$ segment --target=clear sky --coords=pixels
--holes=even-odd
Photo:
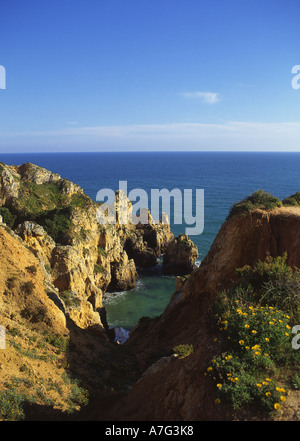
[[[4,66],[6,75],[6,89],[0,89],[0,152],[68,151],[157,150],[300,150],[300,91],[291,86],[293,66],[300,65],[300,39],[299,34],[300,0],[41,0],[1,0],[0,33],[0,65]]]

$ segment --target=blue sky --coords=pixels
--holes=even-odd
[[[0,30],[0,63],[6,70],[6,89],[0,90],[0,152],[150,150],[300,150],[300,89],[294,90],[291,85],[293,66],[300,65],[299,32],[300,2],[296,0],[56,0],[49,1],[32,0],[2,0],[1,5]]]

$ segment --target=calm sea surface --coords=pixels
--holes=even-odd
[[[282,199],[300,190],[300,153],[265,153],[205,152],[139,152],[129,153],[86,153],[0,154],[0,161],[9,164],[19,165],[30,162],[46,168],[80,185],[86,194],[95,200],[98,190],[105,188],[118,189],[120,181],[128,181],[128,193],[131,189],[138,188],[146,190],[150,196],[150,189],[192,189],[195,196],[195,189],[204,189],[204,232],[200,235],[191,237],[198,247],[199,253],[199,261],[203,260],[232,205],[257,190],[262,189]],[[154,317],[160,314],[167,304],[174,290],[175,277],[162,277],[160,263],[154,269],[140,271],[140,277],[136,288],[127,292],[107,294],[104,303],[107,310],[109,324],[113,327],[121,327],[125,330],[130,330],[142,316]],[[177,235],[185,231],[185,225],[175,225],[171,223],[172,232]]]

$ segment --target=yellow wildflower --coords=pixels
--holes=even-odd
[[[284,388],[276,387],[276,391],[280,392],[285,393],[286,391]]]

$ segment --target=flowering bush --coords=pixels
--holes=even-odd
[[[268,283],[272,279],[269,274],[267,278],[263,277],[261,284],[256,283],[254,288],[251,284],[245,285],[245,277],[242,284],[238,284],[230,290],[219,294],[215,302],[216,318],[220,333],[218,353],[211,361],[206,372],[216,380],[219,395],[216,402],[219,403],[228,399],[236,409],[245,404],[253,404],[257,407],[268,411],[279,410],[286,399],[286,390],[275,381],[274,377],[280,378],[280,369],[288,370],[299,363],[299,353],[292,348],[291,342],[292,338],[291,329],[295,319],[299,315],[291,316],[283,310],[278,308],[275,301],[271,306],[259,301],[264,298],[263,282],[267,279]],[[246,271],[253,277],[256,269],[260,271],[263,263],[259,262],[255,268]],[[270,272],[274,269],[269,258]],[[278,266],[278,261],[274,258],[274,267]],[[284,304],[278,295],[280,307]],[[299,311],[296,301],[294,311]],[[273,301],[278,296],[272,296]]]

